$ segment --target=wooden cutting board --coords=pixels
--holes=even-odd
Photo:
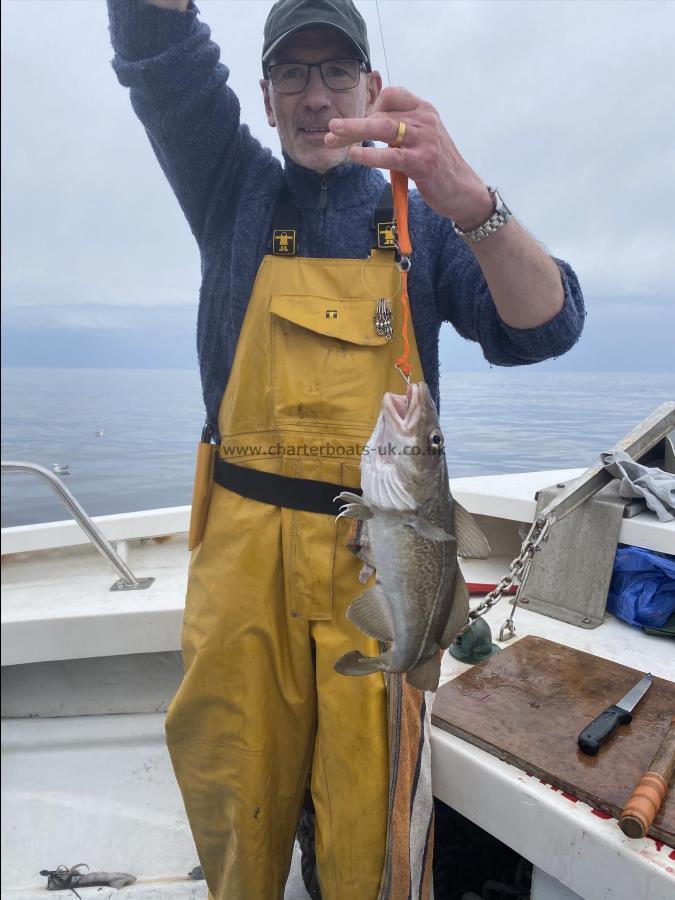
[[[593,718],[628,692],[645,673],[538,637],[527,636],[455,678],[438,689],[432,711],[433,724],[534,775],[617,818],[640,776],[647,770],[675,712],[675,683],[657,677],[634,711],[631,724],[620,726],[595,757],[584,755],[577,746],[577,735]],[[675,847],[675,779],[649,834]]]

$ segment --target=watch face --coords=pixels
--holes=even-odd
[[[495,187],[492,191],[495,198],[496,203],[496,207],[495,212],[498,212],[508,216],[511,216],[511,212],[498,190]]]

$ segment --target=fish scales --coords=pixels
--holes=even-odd
[[[437,648],[447,620],[447,612],[444,602],[452,590],[455,575],[456,557],[454,540],[436,544],[422,537],[410,526],[401,522],[394,524],[391,520],[394,516],[384,516],[376,513],[369,523],[377,577],[389,602],[395,633],[398,637],[397,648],[402,670],[410,668]],[[442,528],[448,528],[448,522],[438,517],[429,518],[432,522]],[[424,616],[411,617],[408,603],[413,609],[424,610]]]
[[[361,457],[361,497],[346,491],[339,496],[344,502],[340,515],[365,519],[370,553],[376,572],[375,583],[351,604],[347,615],[364,632],[391,645],[378,657],[367,657],[354,650],[339,659],[334,668],[345,675],[364,675],[378,671],[407,673],[408,681],[421,690],[436,690],[440,676],[440,650],[446,648],[468,619],[468,592],[457,563],[456,507],[450,493],[443,439],[436,409],[426,383],[411,384],[406,395],[385,394],[375,429]],[[470,528],[474,555],[486,555],[490,550],[476,526]],[[464,511],[462,521],[468,521]]]

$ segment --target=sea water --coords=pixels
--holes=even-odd
[[[197,370],[11,369],[2,371],[2,460],[36,462],[51,469],[55,462],[68,467],[69,474],[61,476],[90,516],[189,504],[195,451],[203,422],[203,407]],[[663,402],[675,399],[675,373],[543,373],[535,367],[508,369],[496,367],[482,373],[448,373],[441,378],[441,422],[446,441],[446,453],[451,477],[592,466],[598,457]],[[46,484],[27,474],[7,474],[2,476],[2,526],[67,519],[68,515]]]

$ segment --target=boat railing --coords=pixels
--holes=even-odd
[[[44,467],[34,463],[18,461],[2,461],[1,465],[2,473],[27,473],[47,482],[58,498],[66,508],[101,555],[111,563],[121,577],[110,587],[110,591],[140,590],[148,588],[154,581],[153,577],[137,578],[71,492],[57,476]]]

